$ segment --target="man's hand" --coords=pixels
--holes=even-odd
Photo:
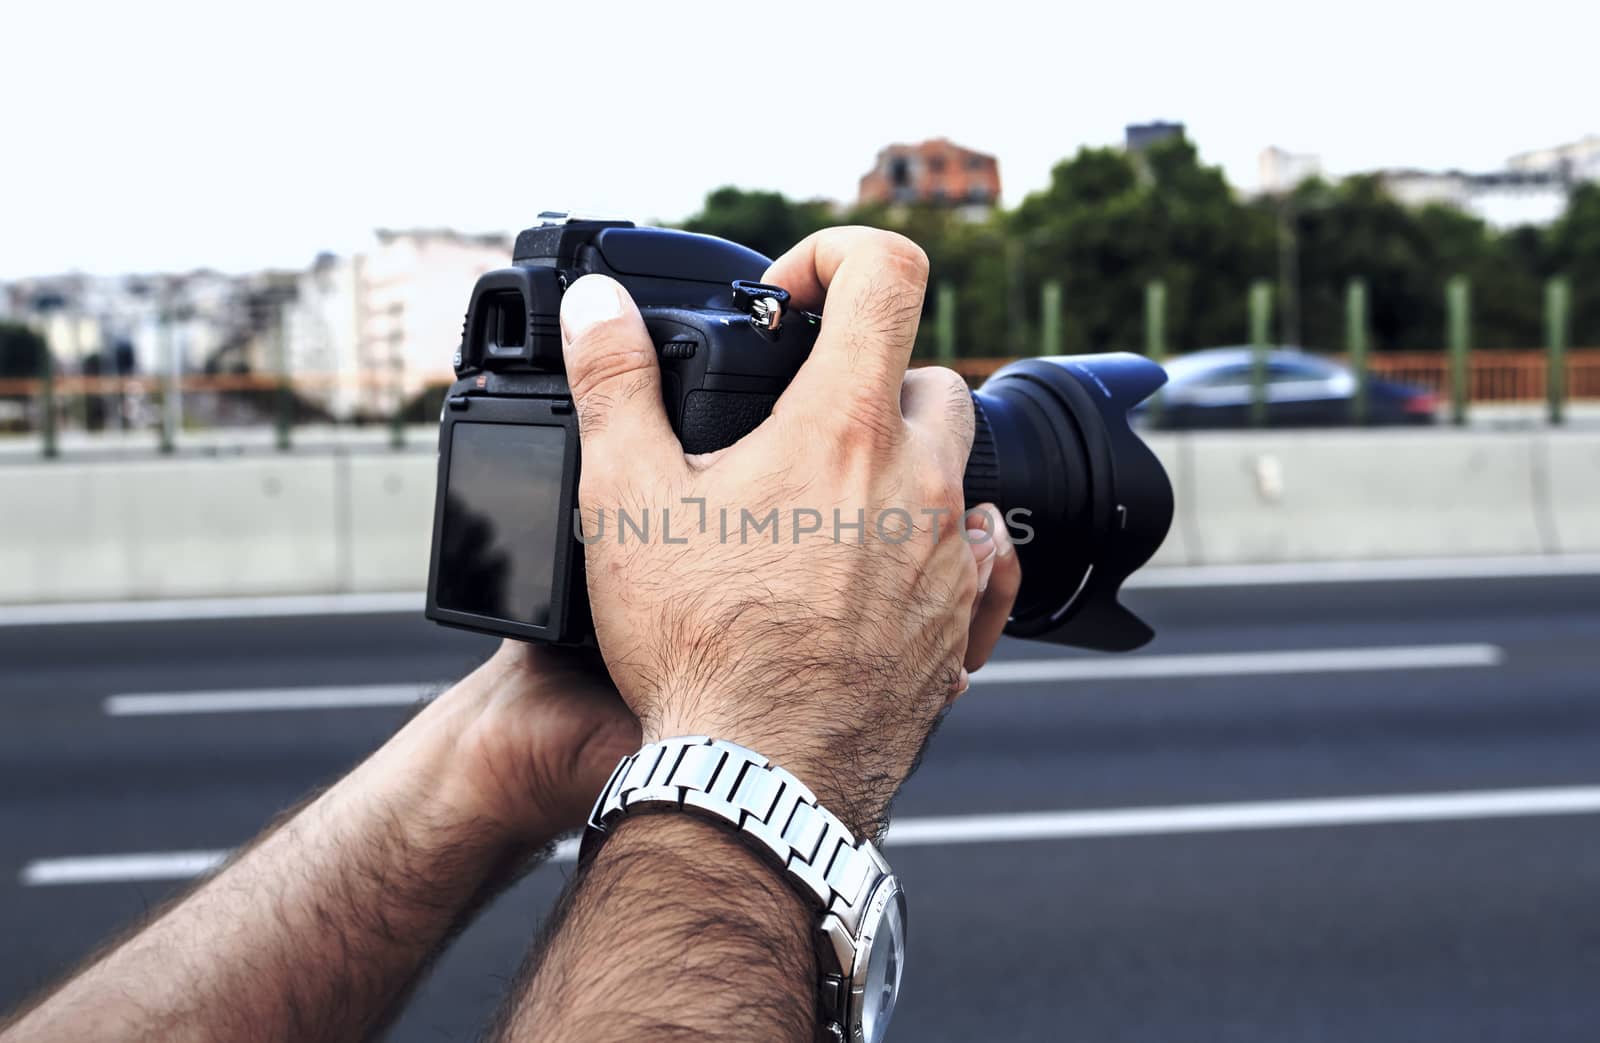
[[[594,801],[618,761],[641,746],[639,722],[619,696],[598,655],[574,649],[551,648],[507,639],[494,656],[476,672],[488,683],[457,687],[425,712],[438,713],[457,750],[458,782],[465,808],[502,826],[510,839],[535,846],[583,826]]]
[[[765,278],[790,289],[798,306],[823,310],[822,330],[811,356],[766,421],[733,447],[705,456],[685,456],[666,419],[655,352],[638,312],[616,282],[588,275],[568,289],[562,309],[568,375],[579,413],[584,456],[581,484],[590,594],[600,647],[624,701],[639,715],[646,739],[701,733],[749,746],[797,774],[845,822],[866,836],[878,832],[888,801],[911,768],[937,715],[959,689],[978,585],[976,557],[965,538],[962,477],[974,426],[965,382],[947,369],[906,371],[922,306],[928,263],[919,247],[892,233],[853,227],[819,233],[777,262]],[[646,539],[619,524],[620,515],[649,516],[659,528]],[[658,526],[669,512],[671,543]]]
[[[823,311],[823,328],[810,357],[767,420],[737,444],[711,455],[685,456],[664,415],[656,356],[638,311],[615,282],[591,274],[567,289],[562,312],[567,371],[579,412],[584,464],[581,487],[590,597],[601,649],[623,699],[640,716],[645,740],[696,733],[741,743],[792,772],[859,836],[875,835],[936,719],[999,639],[1020,579],[1016,557],[991,505],[964,515],[961,482],[974,428],[967,386],[947,369],[905,372],[922,305],[927,259],[909,240],[869,229],[836,229],[813,236],[775,264],[764,280],[786,286],[799,307]],[[816,1021],[816,917],[787,882],[728,832],[684,814],[629,817],[614,828],[558,914],[559,931],[525,971],[525,985],[501,1015],[499,1038],[811,1039]]]

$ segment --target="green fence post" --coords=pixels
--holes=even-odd
[[[1346,291],[1346,348],[1349,364],[1354,374],[1356,385],[1352,403],[1352,422],[1357,425],[1365,424],[1368,416],[1369,370],[1368,357],[1368,326],[1367,287],[1363,279],[1353,278],[1348,281]]]
[[[1250,331],[1252,350],[1250,415],[1251,427],[1264,427],[1267,420],[1266,380],[1272,311],[1272,287],[1266,280],[1258,280],[1251,285],[1249,299]]]
[[[1155,279],[1146,283],[1144,299],[1146,354],[1153,362],[1164,363],[1167,355],[1166,332],[1166,288],[1163,280]]]
[[[1558,425],[1564,422],[1566,392],[1566,353],[1570,331],[1569,321],[1570,309],[1570,285],[1565,277],[1553,277],[1546,284],[1546,336],[1548,351],[1547,393],[1550,424]]]
[[[936,343],[937,359],[941,365],[948,366],[954,362],[956,355],[956,298],[953,286],[942,281],[937,288],[936,321]]]
[[[289,377],[289,365],[287,335],[285,324],[286,309],[280,302],[276,330],[277,378],[275,410],[276,446],[279,451],[288,451],[291,447],[291,430],[293,415],[293,400]]]
[[[1165,322],[1166,318],[1166,288],[1163,280],[1154,279],[1146,282],[1144,299],[1145,351],[1147,358],[1159,364],[1164,364],[1167,353]],[[1148,410],[1152,424],[1159,422],[1164,394],[1158,390],[1151,398]]]
[[[58,454],[57,427],[57,417],[55,397],[55,366],[51,348],[47,343],[41,359],[39,376],[40,382],[39,398],[40,402],[41,452],[45,458],[55,458]]]
[[[1041,344],[1040,355],[1053,356],[1061,354],[1062,318],[1061,312],[1062,290],[1060,282],[1056,280],[1046,280],[1041,289]]]
[[[1451,390],[1451,419],[1455,425],[1465,425],[1467,418],[1468,403],[1470,396],[1470,370],[1469,365],[1471,313],[1470,284],[1466,277],[1458,275],[1451,278],[1447,286],[1447,329],[1450,360]]]

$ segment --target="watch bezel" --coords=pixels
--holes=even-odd
[[[902,948],[899,957],[903,977],[905,945],[909,925],[908,908],[903,887],[892,872],[885,875],[874,890],[864,909],[860,922],[860,933],[855,940],[855,951],[849,986],[848,1005],[848,1038],[854,1043],[865,1043],[863,1018],[868,972],[874,947],[880,940],[878,931],[886,924],[890,903],[899,900],[902,928],[898,942]],[[890,939],[880,939],[886,943],[893,940],[892,934]]]

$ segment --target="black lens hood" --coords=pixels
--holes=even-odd
[[[1169,530],[1173,511],[1172,486],[1157,457],[1129,425],[1127,411],[1166,382],[1164,369],[1144,357],[1127,353],[1024,359],[999,369],[974,396],[993,431],[994,489],[1003,512],[1025,507],[1024,524],[1033,530],[1018,547],[1024,582],[1006,632],[1013,636],[1108,651],[1124,651],[1142,646],[1154,636],[1151,628],[1117,601],[1122,582],[1156,552]],[[1060,469],[1059,474],[1041,478],[1040,465]]]

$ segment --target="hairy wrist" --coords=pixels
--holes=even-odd
[[[884,830],[889,806],[916,758],[904,755],[893,743],[905,741],[903,736],[885,736],[842,726],[840,718],[776,708],[756,714],[732,714],[724,712],[672,713],[645,727],[645,743],[687,735],[700,735],[735,743],[764,756],[768,762],[789,772],[809,788],[822,806],[830,811],[859,838],[877,838]],[[783,695],[775,691],[770,698],[783,699]]]
[[[807,613],[804,607],[780,600],[762,604],[740,602],[708,617],[688,618],[686,605],[664,619],[671,649],[640,675],[641,686],[630,693],[648,741],[680,735],[707,735],[755,750],[805,783],[825,806],[859,837],[876,837],[882,832],[891,800],[913,768],[955,681],[958,664],[932,647],[887,655],[881,649],[900,643],[868,622],[856,625]],[[616,657],[627,661],[630,650],[622,650]]]
[[[364,765],[379,786],[393,790],[410,790],[428,801],[440,829],[461,828],[503,849],[530,852],[548,844],[569,827],[557,813],[544,807],[530,785],[508,777],[505,757],[489,754],[487,739],[505,731],[506,706],[522,695],[538,691],[542,681],[537,661],[519,644],[507,641],[490,659],[426,706]]]
[[[617,825],[564,900],[553,939],[530,967],[532,1006],[509,1014],[499,1027],[499,1038],[521,1038],[525,1027],[537,1026],[537,1038],[764,1039],[811,1040],[816,1019],[814,914],[776,870],[721,827],[680,813],[628,818]]]
[[[459,783],[458,773],[450,769],[448,736],[429,733],[385,746],[283,827],[288,837],[303,836],[305,843],[331,841],[345,846],[346,853],[385,875],[394,901],[429,906],[449,895],[467,893],[486,885],[496,886],[545,846],[514,835]]]

